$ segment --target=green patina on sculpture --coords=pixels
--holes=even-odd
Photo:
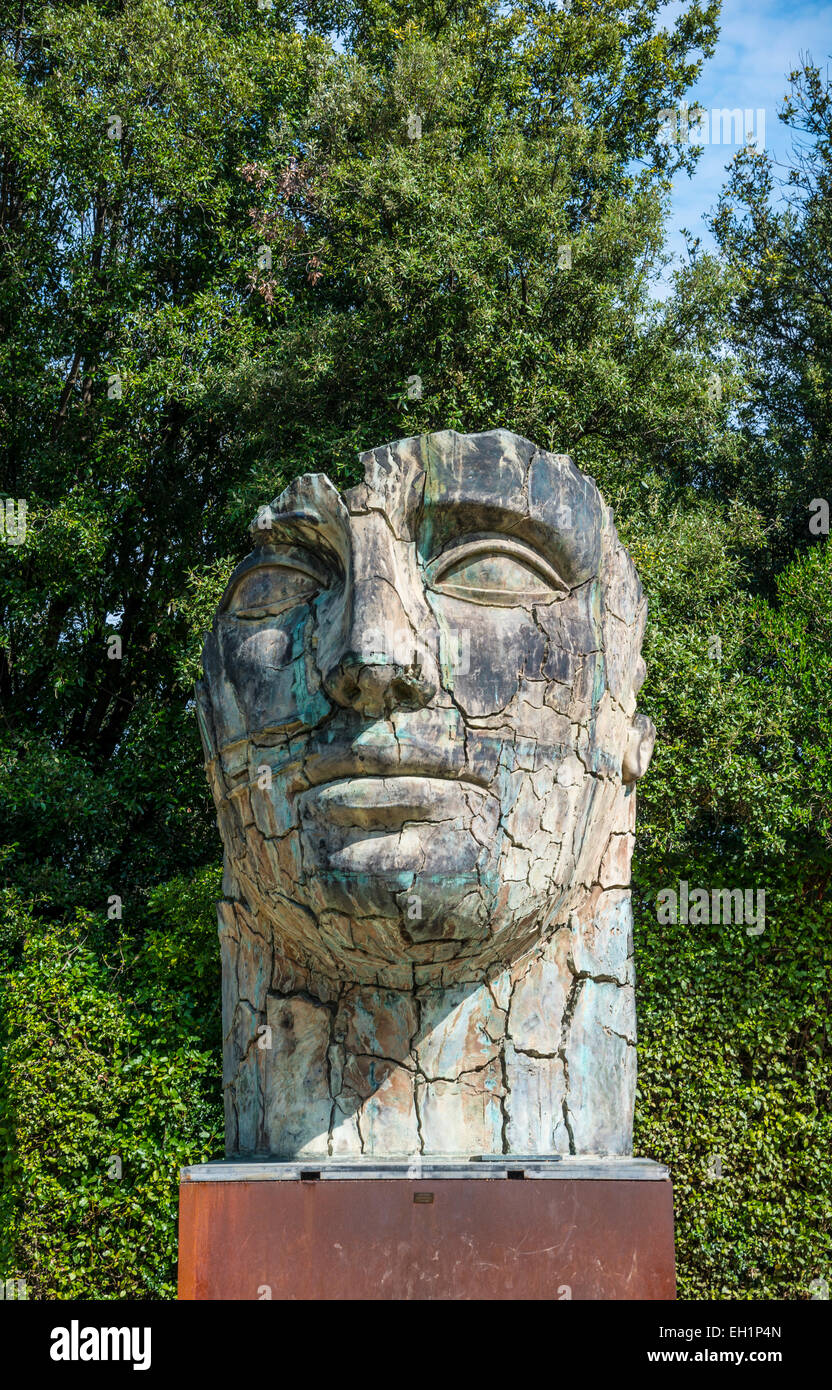
[[[227,1150],[231,1154],[378,1156],[630,1152],[636,1064],[629,874],[635,815],[635,780],[646,770],[656,733],[636,708],[646,607],[638,577],[597,488],[570,461],[503,430],[473,436],[444,431],[379,447],[364,455],[365,482],[341,496],[323,474],[305,475],[259,513],[252,527],[253,552],[232,575],[205,645],[198,703],[208,771],[225,850],[224,901],[218,905],[223,962]]]

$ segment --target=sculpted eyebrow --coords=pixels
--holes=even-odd
[[[336,528],[324,518],[308,510],[280,513],[270,512],[271,524],[262,530],[263,540],[254,548],[259,549],[285,544],[295,544],[323,552],[325,558],[336,564],[340,571],[343,567],[343,558],[334,539]],[[258,515],[264,515],[268,509],[264,507]]]
[[[468,499],[463,498],[427,504],[424,514],[424,538],[431,551],[431,557],[437,555],[451,543],[466,535],[487,532],[496,532],[525,541],[536,549],[556,567],[564,552],[568,531],[552,528],[548,523],[513,508],[483,502],[480,498]]]

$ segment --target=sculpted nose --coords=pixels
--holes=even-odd
[[[378,718],[387,716],[396,709],[416,709],[427,705],[436,692],[436,684],[425,672],[416,652],[407,663],[385,658],[380,652],[363,655],[352,651],[342,659],[324,680],[325,689],[338,704],[355,710],[364,717]]]
[[[439,687],[439,669],[431,648],[438,640],[438,632],[426,601],[413,546],[393,538],[390,527],[377,511],[350,516],[350,554],[339,612],[334,609],[321,628],[318,658],[324,689],[333,701],[368,718],[388,717],[395,709],[419,709],[429,704]]]

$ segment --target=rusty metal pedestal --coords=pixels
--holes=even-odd
[[[189,1300],[351,1300],[674,1299],[675,1293],[672,1187],[667,1169],[646,1159],[488,1157],[480,1159],[401,1161],[323,1159],[306,1163],[225,1161],[182,1169],[180,1190],[179,1298]]]

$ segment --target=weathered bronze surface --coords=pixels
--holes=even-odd
[[[364,456],[366,482],[342,496],[322,473],[301,477],[254,519],[252,553],[234,572],[205,645],[198,704],[207,765],[225,851],[224,901],[218,906],[223,962],[224,1061],[228,1154],[281,1156],[631,1153],[636,1037],[629,882],[637,780],[648,764],[655,731],[636,711],[646,607],[637,575],[598,490],[570,461],[503,430],[472,436],[446,431],[379,447]]]

